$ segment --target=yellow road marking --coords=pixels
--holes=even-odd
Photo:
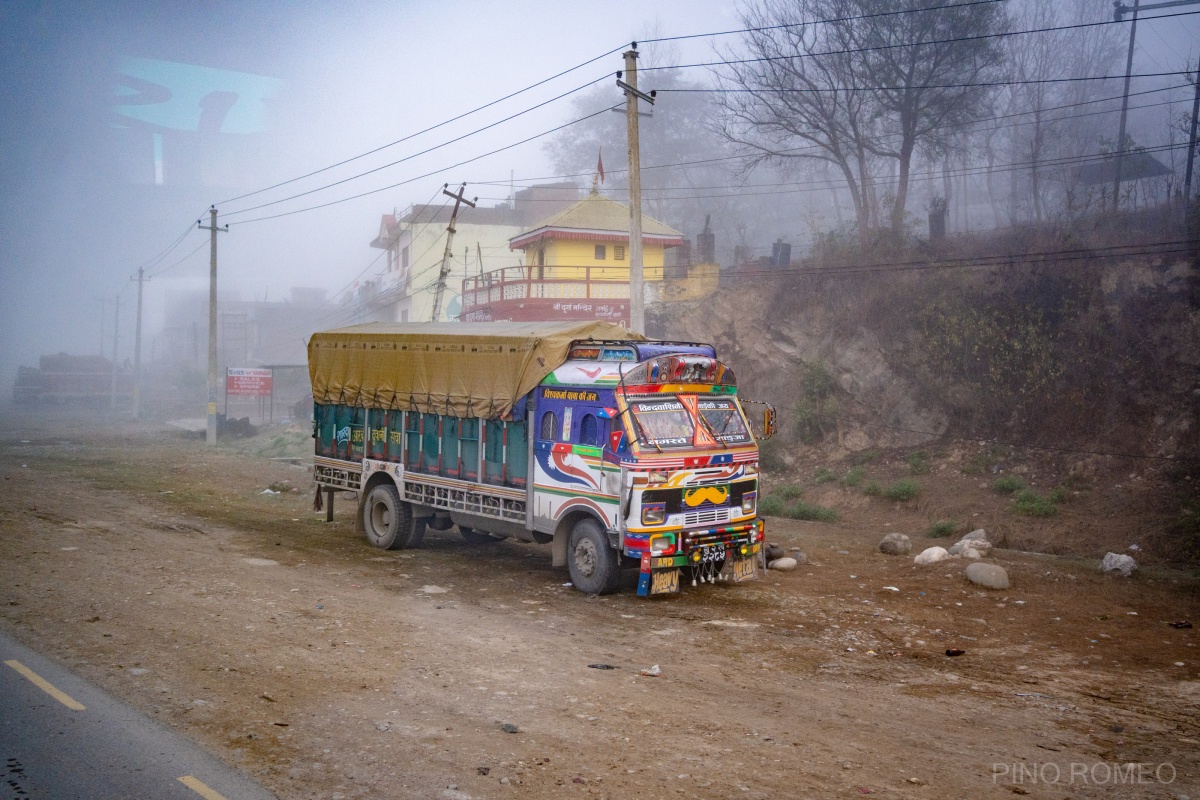
[[[5,663],[55,699],[71,710],[80,711],[85,710],[86,707],[58,689],[24,665],[15,660],[9,660]]]
[[[193,776],[188,775],[178,778],[178,781],[197,793],[207,800],[227,800],[224,796],[215,791]]]

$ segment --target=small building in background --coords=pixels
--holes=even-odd
[[[485,271],[462,281],[462,320],[470,322],[599,319],[629,324],[629,207],[602,195],[594,188],[586,197],[513,236],[509,241],[510,250],[522,252],[522,265]],[[667,251],[685,244],[681,233],[656,220],[643,216],[643,276],[648,286],[663,283]]]

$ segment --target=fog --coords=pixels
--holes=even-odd
[[[381,251],[370,247],[383,214],[437,199],[443,184],[468,183],[467,196],[491,206],[507,198],[510,177],[517,187],[565,173],[547,155],[543,134],[606,102],[622,102],[611,74],[622,67],[620,52],[634,38],[712,33],[741,27],[736,5],[715,0],[485,3],[39,3],[10,1],[0,5],[0,70],[4,108],[0,130],[0,391],[7,393],[18,364],[36,365],[38,355],[59,352],[112,354],[113,301],[120,297],[118,360],[132,359],[136,270],[146,266],[144,354],[149,358],[173,296],[208,288],[207,234],[194,229],[212,204],[230,231],[219,235],[221,297],[244,300],[283,299],[292,287],[320,287],[332,299],[379,269]],[[1134,73],[1195,69],[1200,16],[1140,21]],[[753,246],[833,225],[828,198],[807,193],[761,200],[757,216],[786,219]],[[737,42],[701,37],[678,41],[654,55],[662,64],[708,61]],[[1131,114],[1130,131],[1139,142],[1157,142],[1168,116],[1190,110],[1190,91],[1170,95],[1177,105]],[[423,134],[424,130],[592,60],[596,61],[506,101]],[[612,170],[623,164],[625,141],[619,134],[601,144]],[[710,81],[710,70],[693,69],[687,81]],[[1095,2],[1098,16],[1111,18],[1111,3]],[[594,80],[596,87],[553,100]],[[1134,90],[1151,86],[1153,79],[1137,79]],[[686,97],[668,94],[658,106]]]

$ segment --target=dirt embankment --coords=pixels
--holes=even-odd
[[[830,504],[839,492],[846,510],[835,524],[771,520],[770,539],[806,550],[807,564],[748,584],[689,587],[680,595],[645,601],[630,591],[599,599],[568,589],[545,548],[508,542],[474,549],[453,532],[430,534],[421,550],[375,551],[353,533],[352,503],[340,499],[332,526],[311,511],[307,472],[224,444],[215,450],[150,429],[77,425],[44,416],[8,417],[0,433],[0,626],[241,766],[283,798],[465,797],[755,798],[859,796],[906,797],[1172,797],[1200,792],[1200,667],[1195,630],[1170,627],[1174,620],[1200,621],[1197,576],[1144,566],[1131,580],[1100,575],[1094,563],[997,549],[990,560],[1008,569],[1013,588],[991,593],[966,582],[960,561],[917,569],[908,558],[882,556],[875,546],[885,532],[905,531],[921,549],[929,516],[946,513],[935,484],[954,491],[966,521],[1019,536],[1023,520],[955,463],[933,460],[918,499],[897,503],[831,482],[809,492]],[[1062,513],[1087,517],[1090,507],[1080,502]],[[867,465],[881,481],[891,466]],[[640,674],[657,663],[659,678]]]

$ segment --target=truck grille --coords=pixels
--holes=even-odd
[[[706,525],[710,524],[728,522],[730,519],[730,507],[719,507],[703,509],[698,511],[685,513],[683,522],[684,526]]]

